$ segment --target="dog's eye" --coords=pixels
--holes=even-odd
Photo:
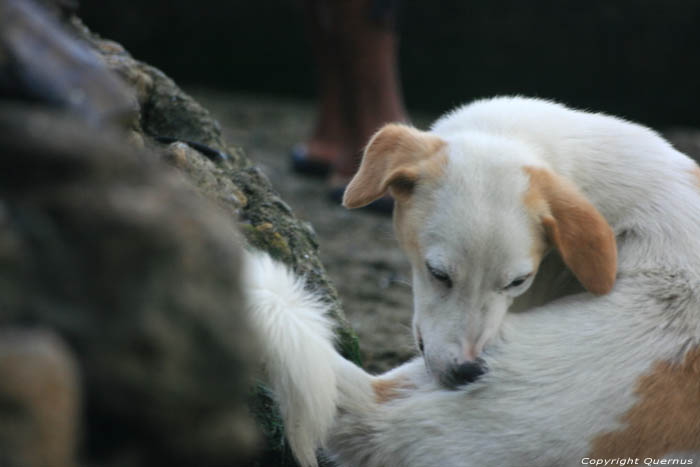
[[[530,273],[525,275],[524,275],[517,278],[505,287],[505,289],[510,289],[515,288],[523,284],[529,279],[532,274]]]
[[[426,266],[429,272],[435,279],[443,284],[448,288],[452,288],[452,281],[450,277],[447,273],[432,266],[426,262]]]

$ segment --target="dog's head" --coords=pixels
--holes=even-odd
[[[614,234],[604,218],[572,183],[544,167],[529,147],[516,141],[475,133],[445,138],[404,125],[388,124],[369,141],[360,168],[345,192],[343,203],[348,209],[361,207],[390,192],[395,199],[394,224],[399,243],[412,264],[414,296],[414,335],[424,355],[428,368],[445,386],[454,387],[468,382],[480,373],[478,359],[485,345],[497,333],[504,315],[515,297],[524,293],[531,285],[544,255],[551,248],[556,248],[564,262],[587,290],[595,294],[606,294],[614,285],[616,269],[616,248]]]

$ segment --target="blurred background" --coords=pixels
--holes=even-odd
[[[700,125],[698,73],[700,69],[700,3],[694,0],[534,1],[495,0],[487,2],[452,0],[433,2],[406,0],[400,3],[398,26],[400,40],[399,65],[407,109],[437,113],[476,97],[515,93],[553,98],[575,106],[601,110],[655,126]],[[315,95],[314,65],[304,26],[301,0],[273,0],[262,2],[219,0],[200,1],[82,0],[79,14],[92,29],[123,44],[132,54],[160,68],[185,87],[194,85],[248,93],[309,98]]]
[[[693,0],[619,0],[615,1],[495,0],[485,2],[454,0],[431,2],[412,0],[271,0],[263,2],[216,0],[194,2],[187,0],[81,0],[79,15],[91,29],[124,45],[137,58],[162,69],[216,116],[228,141],[239,146],[259,165],[298,217],[309,221],[319,237],[321,259],[341,296],[348,319],[359,336],[363,363],[372,371],[384,371],[411,357],[416,350],[411,335],[412,300],[409,265],[394,242],[390,217],[343,209],[329,199],[329,180],[311,179],[290,170],[290,149],[325,138],[323,105],[318,56],[326,38],[313,35],[308,11],[315,11],[322,26],[332,31],[345,27],[333,40],[349,44],[355,55],[366,57],[383,48],[373,59],[398,62],[398,81],[389,69],[387,82],[399,81],[408,119],[422,129],[441,113],[473,99],[500,94],[518,94],[550,98],[576,107],[606,112],[651,126],[660,131],[682,151],[696,158],[700,153],[700,89],[699,83],[700,2]],[[326,61],[334,61],[345,81],[344,98],[356,104],[343,117],[366,124],[343,142],[336,161],[347,162],[351,174],[353,158],[382,121],[404,116],[380,98],[393,90],[391,84],[367,102],[359,103],[358,88],[346,84],[378,77],[357,72],[359,60],[329,44]],[[388,12],[390,42],[398,38],[398,48],[384,47],[376,32],[376,8]],[[352,18],[352,5],[371,9]]]

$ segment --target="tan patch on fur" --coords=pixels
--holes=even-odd
[[[424,260],[419,234],[424,227],[426,218],[430,209],[430,205],[425,205],[425,200],[421,200],[418,194],[395,204],[393,221],[396,237],[401,248],[411,261],[418,261],[418,264],[422,264]]]
[[[530,255],[532,259],[533,267],[536,272],[544,254],[547,248],[547,243],[541,222],[542,218],[550,214],[548,206],[545,199],[541,195],[540,190],[531,188],[525,194],[524,203],[530,216],[532,237],[534,240],[530,250]]]
[[[656,364],[650,373],[640,378],[637,388],[639,401],[622,417],[626,427],[622,430],[601,435],[593,440],[590,458],[645,457],[657,458],[676,452],[700,450],[700,347],[688,353],[682,364],[673,364],[669,362],[661,362]]]
[[[699,190],[700,188],[700,166],[699,168],[696,164],[691,171],[691,172],[695,179],[695,183]]]
[[[365,150],[360,167],[348,186],[344,194],[343,205],[350,209],[362,207],[381,197],[390,189],[393,196],[399,201],[409,197],[415,184],[420,180],[438,178],[443,172],[448,158],[441,149],[447,144],[435,135],[401,124],[387,124],[372,137]]]
[[[549,242],[557,248],[563,260],[586,289],[594,294],[604,294],[610,292],[615,282],[617,263],[617,251],[614,233],[604,218],[576,187],[566,179],[546,169],[533,167],[523,167],[530,177],[530,187],[524,198],[524,202],[532,217],[539,220]]]
[[[387,403],[402,396],[402,390],[413,388],[416,387],[403,379],[377,379],[372,382],[372,386],[375,394],[375,399],[378,404]]]
[[[394,216],[393,220],[394,224],[394,229],[398,242],[405,252],[417,254],[421,251],[417,233],[415,220],[407,203],[396,204],[394,210]]]
[[[548,204],[540,189],[531,182],[530,188],[525,194],[523,201],[530,216],[532,236],[534,240],[530,250],[533,266],[533,270],[537,271],[548,245],[546,239],[541,220],[546,216],[552,216]]]

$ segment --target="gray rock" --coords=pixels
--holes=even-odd
[[[178,172],[121,143],[119,135],[98,136],[86,133],[83,123],[61,117],[12,109],[0,113],[0,195],[2,199],[0,223],[0,327],[21,325],[54,329],[66,340],[80,363],[84,383],[85,430],[83,435],[90,460],[108,464],[127,450],[137,453],[140,465],[225,465],[240,459],[255,446],[255,433],[242,402],[248,398],[248,371],[255,354],[255,341],[242,314],[238,252],[242,240],[230,218],[194,191]]]
[[[12,73],[16,60],[1,62],[9,57],[32,57],[15,53],[18,46],[4,35],[12,28],[0,28],[0,84],[5,85],[0,95],[43,103],[45,107],[30,111],[23,105],[0,106],[0,291],[0,328],[51,329],[66,343],[65,359],[75,358],[83,379],[72,397],[82,394],[82,417],[68,410],[62,415],[71,427],[53,464],[31,459],[17,463],[40,423],[50,433],[57,431],[57,423],[43,423],[40,401],[30,398],[22,401],[28,413],[37,413],[26,430],[8,436],[0,424],[0,446],[12,446],[0,459],[20,465],[70,465],[74,460],[75,427],[82,426],[83,456],[76,462],[90,465],[167,466],[270,465],[294,465],[284,440],[280,419],[265,387],[250,380],[250,370],[256,357],[256,336],[252,335],[242,313],[238,253],[242,244],[265,250],[291,266],[326,297],[336,322],[341,352],[358,361],[357,339],[342,315],[338,297],[319,260],[313,229],[297,220],[289,207],[274,191],[265,176],[236,147],[226,144],[215,119],[160,71],[134,59],[118,44],[95,36],[74,17],[62,26],[33,6],[29,10],[20,8],[18,23],[48,22],[46,33],[25,29],[23,38],[42,38],[37,44],[65,43],[63,50],[49,45],[45,61],[24,60],[40,80],[31,81]],[[245,460],[258,444],[257,432],[249,422],[252,411],[265,438],[261,457]],[[86,50],[94,60],[51,60],[66,50]],[[40,371],[34,384],[40,386],[53,374]],[[22,4],[21,0],[0,0],[0,8]],[[70,98],[79,90],[83,98],[78,105]],[[11,386],[18,378],[10,371],[7,383]],[[46,74],[48,61],[55,66]]]
[[[128,92],[118,79],[103,66],[98,55],[89,47],[66,34],[56,19],[29,0],[1,0],[0,5],[0,66],[2,73],[0,84],[0,94],[42,101],[48,104],[78,113],[90,124],[97,124],[128,120],[137,115],[135,103],[129,97]]]
[[[201,143],[228,155],[227,160],[214,163],[207,156],[185,144],[162,146],[164,158],[185,173],[202,194],[213,200],[237,220],[246,238],[251,245],[267,251],[274,257],[292,266],[297,273],[306,277],[311,287],[324,293],[332,309],[332,313],[338,324],[339,345],[344,355],[359,362],[359,354],[356,336],[345,319],[336,290],[328,280],[324,269],[318,258],[318,244],[312,229],[296,218],[287,204],[281,200],[266,177],[246,158],[241,149],[227,144],[222,138],[219,125],[203,107],[176,86],[174,82],[158,70],[134,59],[118,44],[101,38],[89,31],[76,17],[70,23],[77,34],[99,52],[104,62],[123,78],[141,106],[140,123],[147,146],[156,146],[153,136],[165,136],[183,142]]]
[[[79,420],[80,388],[77,365],[71,352],[58,336],[50,332],[15,328],[0,330],[0,466],[72,467],[76,465],[76,452]]]

